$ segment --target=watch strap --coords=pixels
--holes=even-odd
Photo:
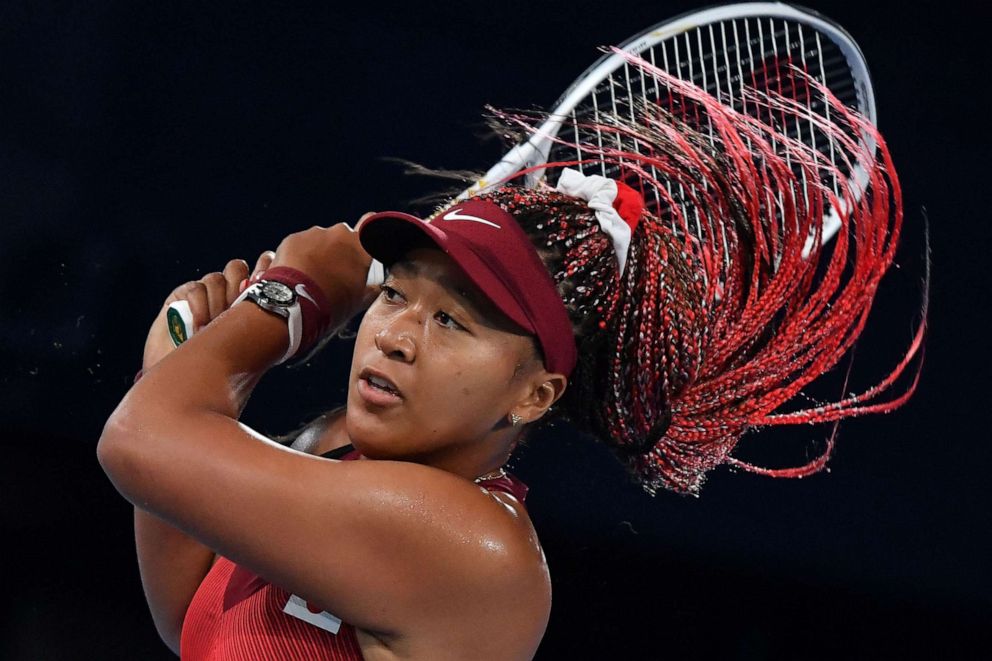
[[[260,291],[264,281],[277,281],[289,287],[295,292],[295,300],[292,304],[285,306],[289,337],[289,345],[286,352],[277,365],[302,355],[306,356],[318,343],[328,330],[331,318],[329,304],[325,295],[317,283],[304,273],[291,267],[277,266],[255,275],[250,284],[234,302],[237,303]]]

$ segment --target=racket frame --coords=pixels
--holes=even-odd
[[[811,10],[776,2],[750,2],[719,6],[689,12],[657,24],[619,44],[619,50],[637,55],[668,39],[699,28],[730,20],[753,19],[776,19],[791,20],[817,30],[829,38],[842,54],[850,71],[858,104],[855,109],[877,126],[877,113],[872,82],[863,53],[848,32],[836,23]],[[592,64],[569,86],[556,103],[547,120],[538,127],[527,140],[515,146],[481,178],[459,195],[457,199],[464,199],[504,183],[522,169],[537,167],[546,162],[559,130],[569,119],[573,110],[591,95],[611,74],[624,66],[628,62],[621,53],[608,53]],[[830,209],[824,219],[822,241],[827,241],[842,226],[837,210]],[[848,177],[857,200],[867,184],[867,173],[857,164]],[[544,170],[539,168],[527,175],[527,184],[533,186],[544,176]],[[864,135],[869,147],[874,148],[873,138]]]

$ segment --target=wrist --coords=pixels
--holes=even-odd
[[[332,306],[321,287],[311,278],[299,270],[284,266],[276,266],[258,274],[251,285],[242,292],[234,304],[247,299],[263,310],[284,320],[288,329],[288,347],[278,363],[308,355],[327,332],[332,323],[331,314]]]

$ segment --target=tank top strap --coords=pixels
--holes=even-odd
[[[489,491],[497,491],[507,493],[511,495],[522,503],[525,501],[529,487],[513,474],[507,472],[500,477],[484,480],[480,480],[478,484]]]
[[[333,459],[342,461],[355,460],[360,458],[360,454],[350,443],[341,447],[333,449],[319,455],[324,458]]]

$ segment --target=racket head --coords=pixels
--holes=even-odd
[[[844,105],[875,124],[877,119],[873,85],[862,51],[847,32],[836,23],[812,11],[779,3],[757,2],[719,6],[690,12],[657,24],[624,41],[618,50],[635,55],[678,79],[690,82],[734,109],[767,122],[776,130],[815,149],[836,166],[856,200],[862,195],[868,177],[857,164],[845,163],[830,139],[811,122],[780,119],[771,110],[749,100],[746,88],[777,94],[805,105],[811,113],[830,121],[831,105],[822,92],[807,82],[800,71],[824,87]],[[533,130],[529,138],[516,146],[478,182],[463,193],[463,197],[500,184],[526,169],[526,185],[533,186],[542,180],[554,185],[560,168],[540,168],[544,163],[568,163],[586,173],[623,179],[622,167],[591,158],[575,145],[602,145],[603,136],[582,127],[598,123],[599,116],[625,116],[635,123],[644,106],[652,103],[679,113],[668,87],[640,68],[631,65],[621,52],[610,52],[591,64],[561,96],[545,121]],[[825,210],[821,240],[827,240],[841,225],[835,209]],[[660,214],[663,196],[645,194],[650,210]],[[857,137],[874,150],[873,136],[864,132]]]

